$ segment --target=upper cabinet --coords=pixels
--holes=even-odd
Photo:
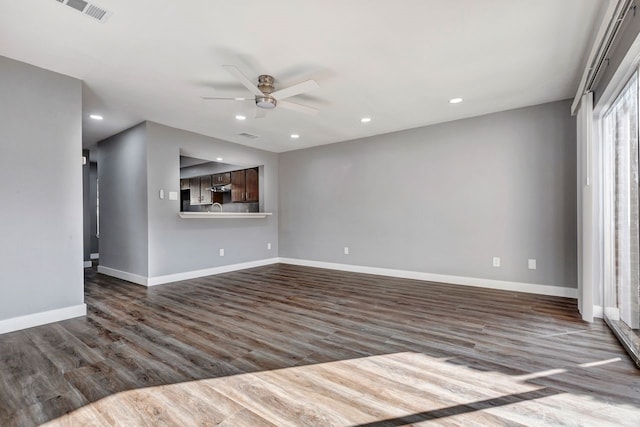
[[[230,173],[231,183],[231,202],[245,202],[245,193],[246,177],[245,170],[240,170],[238,171],[234,171]]]
[[[252,168],[250,169],[235,171],[231,172],[231,202],[259,202],[259,193],[258,168]]]
[[[211,204],[213,203],[211,187],[212,178],[209,174],[208,176],[196,177],[188,179],[189,188],[190,192],[190,205],[200,205]]]
[[[201,198],[200,177],[189,178],[190,200],[190,205],[196,205],[200,204]]]
[[[259,191],[258,172],[257,168],[245,169],[245,202],[259,202]]]
[[[200,177],[200,186],[201,204],[213,204],[211,186],[212,188],[212,176],[204,176]]]
[[[212,184],[215,185],[226,185],[231,183],[231,172],[225,172],[227,173],[222,173],[214,174],[213,176],[213,180]]]

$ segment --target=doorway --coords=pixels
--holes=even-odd
[[[96,162],[90,162],[89,184],[90,226],[90,258],[94,265],[98,262],[99,256],[99,193],[98,170],[98,166]]]

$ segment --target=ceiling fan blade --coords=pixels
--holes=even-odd
[[[236,97],[232,98],[226,97],[214,97],[202,96],[201,99],[206,100],[221,100],[240,101],[245,101],[250,100],[254,101],[254,99],[252,98],[248,98]]]
[[[265,118],[267,114],[266,111],[266,109],[257,107],[256,106],[255,117],[257,119]]]
[[[313,80],[309,80],[304,82],[297,84],[281,90],[275,91],[270,95],[279,101],[299,94],[319,88],[319,85]]]
[[[255,95],[260,96],[264,95],[260,89],[249,80],[236,66],[230,65],[223,65],[222,67],[228,72],[232,75],[244,86],[248,89]]]
[[[314,108],[294,103],[287,101],[278,101],[277,105],[287,109],[303,113],[314,116],[318,114],[319,110]]]

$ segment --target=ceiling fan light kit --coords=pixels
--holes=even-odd
[[[277,104],[277,100],[273,97],[267,96],[262,97],[256,96],[255,102],[257,107],[267,109],[271,109],[275,108]]]

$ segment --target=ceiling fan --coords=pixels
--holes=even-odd
[[[254,85],[248,77],[244,74],[235,65],[223,65],[223,68],[233,76],[254,95],[254,98],[235,97],[233,98],[208,97],[202,97],[202,99],[209,100],[224,100],[239,101],[254,100],[257,107],[256,114],[256,118],[264,117],[266,110],[274,109],[278,106],[291,110],[311,115],[317,114],[318,110],[314,108],[283,100],[318,88],[320,87],[314,80],[310,80],[282,89],[275,91],[274,83],[275,79],[269,75],[260,75],[258,78],[258,86]]]

